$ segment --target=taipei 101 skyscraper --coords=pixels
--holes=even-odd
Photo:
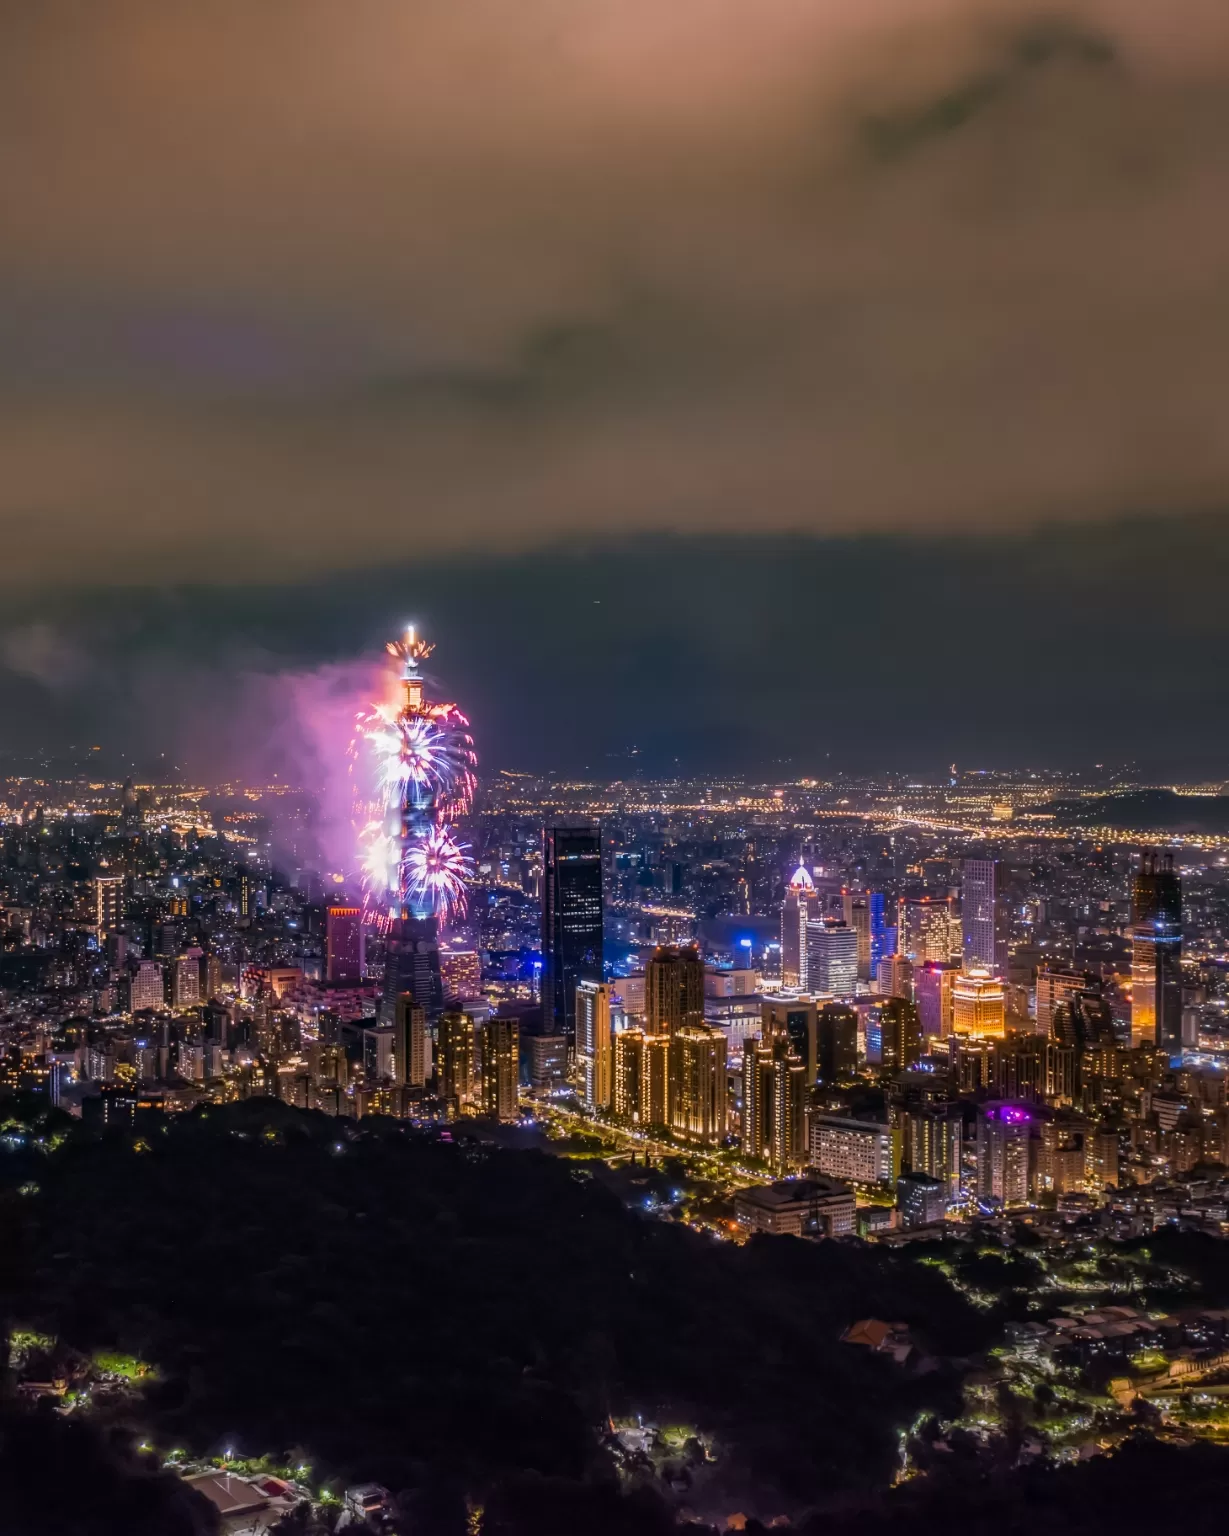
[[[433,1017],[443,1006],[438,947],[441,920],[464,911],[472,868],[468,846],[457,839],[456,824],[471,808],[475,782],[476,757],[466,718],[454,703],[428,700],[420,667],[434,649],[408,628],[403,639],[386,646],[400,666],[385,700],[359,715],[355,747],[370,754],[376,781],[375,798],[365,805],[367,819],[361,835],[368,921],[386,936],[385,999],[390,1003],[406,992]]]

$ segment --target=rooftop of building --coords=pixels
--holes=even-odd
[[[737,1198],[747,1203],[771,1210],[779,1209],[798,1202],[841,1196],[852,1196],[849,1186],[837,1180],[815,1175],[803,1178],[789,1179],[762,1186],[751,1186],[737,1192]]]
[[[267,1502],[267,1496],[255,1484],[228,1472],[201,1473],[185,1480],[188,1485],[204,1495],[218,1510],[221,1515],[228,1516],[244,1513],[261,1508]]]

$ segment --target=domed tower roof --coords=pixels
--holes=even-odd
[[[814,889],[814,881],[804,866],[801,862],[790,881],[790,889],[797,890]]]

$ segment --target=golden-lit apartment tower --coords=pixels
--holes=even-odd
[[[484,1115],[506,1123],[516,1121],[518,1117],[519,1073],[519,1027],[515,1019],[496,1016],[483,1025],[482,1081],[482,1107]]]
[[[93,919],[101,938],[118,930],[123,915],[123,897],[124,881],[122,876],[99,876],[93,882],[94,910]]]
[[[961,953],[961,927],[950,898],[922,897],[901,898],[898,907],[898,950],[916,964],[931,961],[946,961]]]
[[[918,1061],[922,1053],[922,1029],[919,1011],[915,1001],[902,997],[888,997],[880,1006],[881,1048],[881,1074],[887,1074],[906,1069]]]
[[[586,1107],[595,1111],[605,1111],[611,1107],[613,1095],[614,1045],[611,1008],[613,988],[610,984],[582,980],[577,989],[575,1014],[576,1020],[576,1060],[583,1078],[583,1096]]]
[[[615,1117],[623,1124],[632,1125],[640,1123],[641,1087],[644,1071],[644,1057],[645,1035],[641,1029],[627,1029],[616,1035],[613,1043],[612,1106]]]
[[[688,1026],[678,1030],[671,1039],[669,1052],[670,1130],[677,1139],[694,1144],[712,1146],[724,1141],[727,1131],[727,1039],[721,1032],[704,1026]]]
[[[645,1013],[646,1029],[649,1035],[673,1035],[679,1028],[701,1026],[704,1022],[704,978],[703,961],[697,945],[677,946],[663,945],[656,949],[645,970]]]
[[[396,999],[394,1047],[395,1080],[404,1086],[417,1089],[425,1089],[429,1069],[428,1044],[425,1008],[416,1004],[412,994],[403,991]]]
[[[474,1032],[472,1020],[464,1013],[449,1010],[441,1015],[438,1027],[437,1084],[438,1095],[448,1106],[450,1112],[455,1113],[469,1106],[472,1100],[472,1085],[474,1061]]]
[[[904,1112],[901,1119],[902,1147],[902,1162],[915,1173],[923,1173],[943,1181],[950,1198],[955,1198],[959,1190],[963,1122],[960,1113],[945,1105],[912,1108]]]
[[[670,1037],[663,1034],[651,1034],[644,1037],[640,1094],[640,1124],[646,1128],[661,1130],[668,1129],[670,1116],[669,1081],[670,1051]]]
[[[807,1087],[805,1062],[791,1049],[788,1039],[782,1038],[753,1046],[749,1041],[744,1053],[744,1078],[742,1128],[742,1146],[745,1153],[766,1163],[778,1173],[804,1165],[807,1159],[806,1132],[806,1109]]]

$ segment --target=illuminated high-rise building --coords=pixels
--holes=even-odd
[[[726,1038],[720,1031],[703,1026],[683,1025],[669,1037],[669,1124],[672,1135],[679,1140],[693,1144],[711,1146],[724,1141],[728,1128]]]
[[[364,1029],[362,1036],[363,1068],[365,1079],[370,1084],[392,1079],[394,1074],[396,1033],[394,1025],[376,1025]]]
[[[1002,1038],[1006,1032],[1006,1013],[1004,982],[984,969],[961,974],[955,981],[952,992],[952,1032],[959,1035],[972,1035],[987,1038]]]
[[[854,1007],[842,1002],[829,1002],[820,1007],[817,1014],[817,1060],[818,1077],[827,1084],[851,1078],[857,1073],[858,1057],[858,1015]]]
[[[867,894],[846,892],[843,899],[843,921],[854,933],[856,941],[857,967],[857,977],[859,981],[869,982],[873,974],[871,967],[871,921],[870,898]]]
[[[929,961],[916,968],[913,973],[914,997],[918,1007],[923,1035],[926,1039],[943,1039],[951,1032],[953,1015],[953,990],[960,968],[953,962]]]
[[[581,982],[603,981],[603,913],[601,836],[597,825],[544,827],[542,858],[542,960],[541,989],[544,1032],[575,1039],[576,991]]]
[[[385,648],[400,665],[399,673],[388,678],[388,695],[359,717],[356,741],[364,747],[375,779],[371,798],[362,808],[367,818],[361,836],[366,897],[371,922],[385,938],[384,1011],[391,1018],[399,994],[409,991],[434,1019],[444,1006],[439,957],[440,922],[465,910],[472,867],[468,844],[458,841],[456,827],[472,806],[476,760],[467,720],[455,704],[428,698],[421,668],[435,648],[417,636],[412,627]]]
[[[328,906],[326,916],[326,956],[325,979],[328,984],[352,986],[360,984],[364,973],[364,943],[363,910],[360,905],[339,903]]]
[[[481,1088],[483,1115],[507,1123],[515,1122],[518,1117],[519,1071],[519,1027],[516,1019],[496,1016],[484,1022],[482,1029],[483,1038]]]
[[[436,1062],[437,1094],[453,1114],[471,1104],[473,1096],[474,1052],[474,1022],[463,1012],[447,1010],[439,1018]]]
[[[136,1012],[141,1010],[160,1009],[166,1004],[164,972],[162,965],[154,961],[141,961],[131,983],[131,1011]]]
[[[845,924],[826,919],[808,922],[806,932],[807,988],[811,993],[846,999],[854,997],[857,989],[858,965],[857,935]]]
[[[913,967],[907,957],[899,953],[892,953],[882,958],[876,969],[875,989],[880,995],[912,997],[914,992]]]
[[[979,1111],[977,1123],[977,1199],[983,1205],[1009,1207],[1027,1203],[1029,1194],[1029,1144],[1035,1117],[1028,1108],[1017,1104],[997,1103],[987,1105]]]
[[[881,1052],[881,1072],[885,1075],[906,1069],[920,1060],[922,1048],[922,1030],[917,1004],[908,998],[890,997],[884,1000],[880,1008]]]
[[[914,965],[930,961],[947,961],[960,953],[960,926],[950,899],[921,896],[901,900],[898,909],[898,948]]]
[[[471,1001],[482,997],[482,983],[480,957],[475,950],[442,949],[440,954],[441,980],[445,998],[451,1001]]]
[[[1172,855],[1144,854],[1133,884],[1131,915],[1132,961],[1131,1044],[1135,1046],[1154,1043],[1172,1062],[1180,1059],[1182,1051],[1182,909],[1180,880],[1173,867]]]
[[[595,1111],[604,1111],[611,1107],[613,1097],[614,1045],[612,1010],[613,987],[609,984],[584,981],[578,986],[576,1002],[576,1061],[583,1078],[583,1096],[586,1107]]]
[[[648,1035],[672,1035],[683,1027],[701,1027],[704,1022],[704,967],[699,948],[695,945],[679,946],[663,945],[656,949],[645,970],[645,1025]]]
[[[640,1125],[653,1130],[668,1130],[670,1118],[670,1036],[663,1034],[646,1034],[642,1049],[642,1071],[640,1087]]]
[[[646,1037],[642,1030],[635,1028],[621,1031],[614,1036],[612,1105],[614,1115],[622,1124],[631,1125],[640,1123],[641,1087],[644,1071],[644,1050]]]
[[[964,859],[962,866],[962,901],[961,928],[963,947],[963,967],[966,971],[986,970],[999,976],[1005,976],[1007,965],[1007,947],[998,877],[999,867],[995,859]]]
[[[886,921],[886,899],[883,892],[873,891],[867,894],[869,951],[867,979],[874,980],[877,976],[879,963],[895,948],[894,944],[889,947],[888,939],[889,931]]]
[[[396,1081],[407,1087],[420,1090],[425,1088],[430,1072],[430,1043],[427,1031],[426,1010],[408,993],[401,993],[396,1001],[394,1032],[394,1060]]]
[[[193,954],[180,956],[173,961],[171,969],[172,1001],[175,1008],[186,1008],[201,1003],[199,955]]]
[[[806,868],[801,863],[787,886],[782,909],[781,928],[781,978],[784,988],[807,990],[807,953],[806,936],[808,923],[820,916],[820,899],[813,880]]]
[[[954,1033],[947,1039],[950,1063],[949,1074],[953,1092],[962,1097],[998,1090],[1003,1042],[998,1038]]]
[[[116,932],[123,918],[124,879],[120,876],[99,876],[93,882],[93,917],[100,939]]]
[[[943,1182],[949,1198],[954,1199],[959,1193],[963,1121],[959,1112],[946,1105],[931,1105],[907,1109],[901,1117],[902,1163],[916,1173],[926,1174]]]
[[[767,1043],[782,1039],[787,1040],[793,1052],[805,1063],[808,1087],[813,1084],[819,1071],[818,1004],[812,997],[767,997],[761,1001],[761,1041]]]
[[[909,1229],[929,1226],[945,1219],[949,1195],[944,1182],[923,1172],[902,1174],[896,1185],[897,1203],[902,1227]]]
[[[783,1173],[805,1165],[808,1154],[806,1139],[806,1113],[807,1093],[806,1068],[802,1060],[790,1047],[788,1039],[782,1038],[753,1046],[749,1041],[744,1053],[742,1131],[741,1143],[745,1153],[766,1163],[775,1171]]]
[[[1119,1138],[1117,1131],[1109,1129],[1095,1129],[1085,1142],[1086,1163],[1085,1180],[1087,1186],[1098,1191],[1118,1184]]]
[[[202,954],[199,961],[200,983],[200,995],[202,1001],[211,1001],[220,995],[223,985],[221,960],[215,953]]]
[[[1080,990],[1069,993],[1065,1000],[1056,1004],[1051,1011],[1049,1038],[1080,1053],[1105,1048],[1113,1049],[1117,1044],[1112,1011],[1109,1005],[1099,991],[1089,985]]]

